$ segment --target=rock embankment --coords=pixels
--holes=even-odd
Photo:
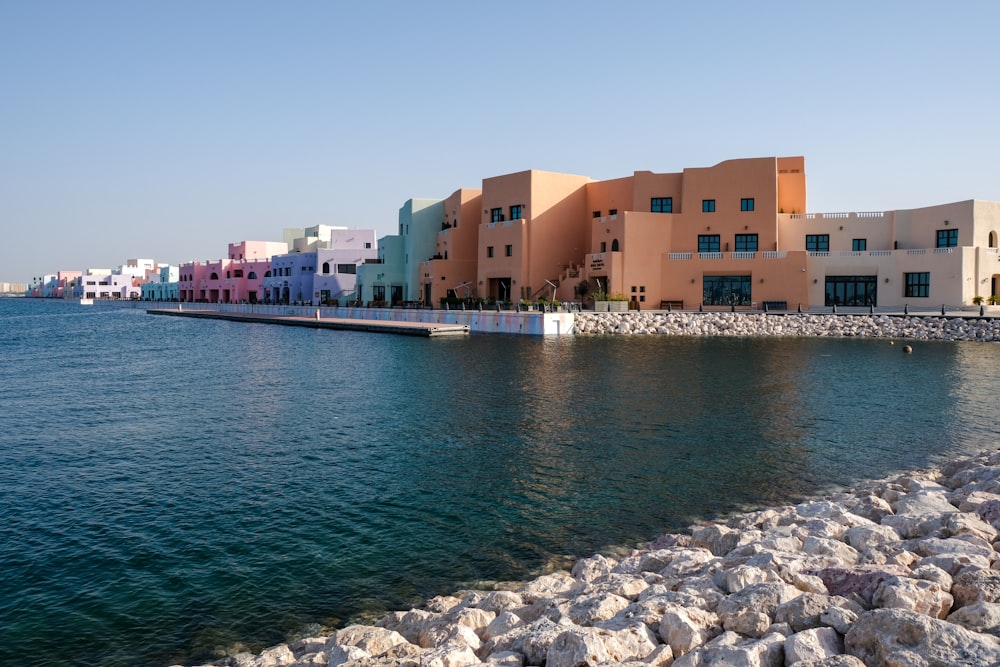
[[[429,600],[423,608],[389,614],[374,626],[352,625],[330,635],[277,646],[257,655],[242,654],[218,663],[242,667],[327,665],[352,667],[402,665],[441,667],[480,665],[571,667],[610,665],[697,667],[719,664],[738,666],[798,667],[1000,665],[1000,481],[1000,454],[984,454],[945,465],[942,470],[909,473],[808,502],[732,516],[722,521],[697,525],[687,534],[670,534],[618,558],[598,555],[578,561],[569,572],[559,572],[501,590],[475,590]]]
[[[800,314],[779,315],[756,313],[711,312],[707,313],[677,312],[633,312],[624,313],[582,312],[575,314],[574,332],[578,334],[654,334],[704,336],[783,336],[876,337],[933,340],[1000,341],[1000,318],[972,318],[919,316]]]

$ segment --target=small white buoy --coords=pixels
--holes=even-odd
[[[908,354],[912,353],[912,347],[909,345],[905,345],[902,349],[905,354]]]

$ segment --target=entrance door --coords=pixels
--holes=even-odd
[[[511,291],[511,277],[505,277],[503,278],[494,278],[490,279],[490,297],[502,302],[514,301]]]

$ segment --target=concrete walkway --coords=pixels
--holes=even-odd
[[[459,335],[469,335],[470,327],[466,325],[450,324],[438,324],[398,321],[383,321],[341,318],[328,318],[292,316],[279,316],[263,314],[238,313],[200,310],[148,309],[147,314],[270,324],[327,329],[359,331],[429,337]]]

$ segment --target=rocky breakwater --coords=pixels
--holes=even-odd
[[[710,665],[796,667],[995,665],[1000,664],[1000,568],[996,547],[1000,541],[1000,454],[984,454],[948,464],[939,470],[909,473],[801,504],[756,511],[694,526],[688,534],[668,534],[641,548],[616,557],[597,555],[576,562],[571,571],[547,574],[530,582],[430,599],[423,608],[389,614],[374,625],[352,625],[329,635],[278,646],[258,655],[241,654],[217,663],[246,667],[290,665],[462,667],[472,665],[571,667],[610,665],[696,667]]]
[[[839,337],[878,337],[935,340],[1000,341],[1000,319],[920,316],[803,314],[772,315],[759,313],[708,312],[704,313],[681,312],[633,312],[609,313],[583,312],[575,314],[574,332],[578,334],[652,334],[710,336],[816,336]]]

